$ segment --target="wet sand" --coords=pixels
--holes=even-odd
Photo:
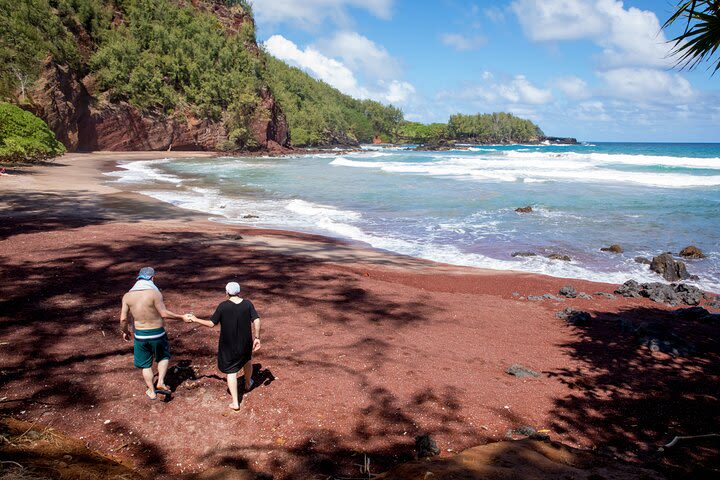
[[[206,217],[106,184],[102,172],[112,169],[116,160],[161,158],[178,152],[69,154],[53,165],[31,168],[0,179],[0,359],[2,371],[2,413],[49,425],[88,442],[92,449],[132,461],[142,474],[169,478],[223,464],[271,474],[278,478],[326,478],[330,475],[356,476],[365,454],[370,458],[374,473],[412,457],[415,434],[432,433],[445,455],[505,437],[508,430],[526,425],[548,430],[554,440],[670,471],[717,467],[717,446],[696,445],[655,457],[656,448],[676,435],[710,434],[720,423],[719,322],[692,320],[646,299],[605,298],[529,301],[527,295],[555,294],[566,283],[588,293],[612,292],[616,286],[528,274],[455,267],[387,253],[315,235],[225,225],[207,221]],[[146,400],[141,375],[132,365],[132,345],[121,340],[118,329],[120,299],[141,266],[154,265],[169,308],[178,313],[190,311],[207,318],[222,299],[224,283],[237,279],[263,318],[263,346],[253,359],[258,386],[244,398],[239,413],[229,412],[225,382],[215,365],[217,331],[176,321],[167,323],[173,356],[169,382],[175,391],[169,402]],[[640,345],[634,332],[644,321],[693,346],[693,355],[675,357]],[[554,316],[566,307],[585,310],[594,317],[588,326],[572,326]],[[542,373],[540,378],[520,379],[504,373],[514,363]]]

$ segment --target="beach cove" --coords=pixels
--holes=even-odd
[[[101,153],[65,155],[52,165],[23,169],[0,179],[1,311],[4,413],[48,425],[87,442],[94,449],[132,463],[139,473],[165,479],[222,464],[271,473],[277,478],[312,478],[318,475],[351,475],[366,454],[377,473],[412,457],[415,435],[431,433],[445,457],[479,444],[505,439],[509,431],[528,425],[569,446],[600,451],[623,460],[675,472],[695,467],[711,472],[718,453],[711,447],[680,448],[657,460],[655,451],[675,436],[705,433],[708,425],[718,425],[718,324],[643,298],[625,298],[613,294],[618,285],[435,263],[318,235],[207,221],[207,215],[134,193],[132,186],[110,181],[120,162],[162,160],[168,153]],[[167,324],[174,355],[168,382],[175,391],[171,402],[148,405],[134,375],[131,347],[120,339],[117,320],[120,296],[132,283],[137,267],[154,264],[169,309],[207,315],[222,297],[222,286],[232,278],[240,282],[264,319],[264,347],[253,360],[260,386],[244,399],[237,415],[225,410],[225,386],[215,367],[216,335],[180,322]],[[635,335],[642,323],[688,349],[679,355],[652,350]],[[591,321],[573,324],[555,315],[568,307],[589,313]],[[527,367],[541,376],[521,378],[505,373],[513,364]],[[559,289],[569,284],[591,298],[560,298]],[[172,158],[199,158],[197,152],[172,153]],[[553,295],[534,302],[527,297]]]

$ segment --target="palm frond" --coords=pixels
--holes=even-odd
[[[675,12],[664,24],[662,28],[666,28],[682,18],[687,18],[687,23],[682,34],[669,41],[675,44],[670,54],[677,57],[676,66],[682,69],[693,69],[703,62],[709,62],[714,75],[720,68],[720,58],[714,58],[720,47],[720,2],[713,0],[686,0],[679,3]]]

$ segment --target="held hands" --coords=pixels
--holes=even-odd
[[[194,314],[190,313],[187,313],[183,315],[183,321],[187,323],[192,323],[196,318]]]

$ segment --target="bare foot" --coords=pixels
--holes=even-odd
[[[148,396],[150,400],[156,400],[157,397],[154,390],[152,389],[147,389],[146,391],[146,395]]]
[[[155,388],[155,392],[160,393],[165,395],[169,395],[172,393],[171,392],[170,388],[163,384],[158,383]]]
[[[239,404],[235,403],[231,403],[229,406],[229,408],[235,411],[238,411],[240,409]]]

